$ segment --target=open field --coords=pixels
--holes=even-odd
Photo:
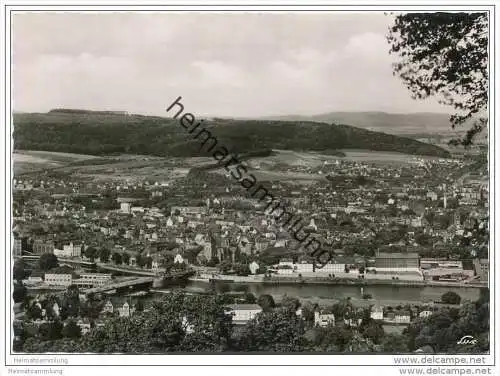
[[[316,152],[299,152],[287,150],[273,150],[275,155],[263,158],[255,158],[251,160],[255,163],[272,163],[276,164],[283,163],[292,166],[315,167],[323,165],[325,161],[328,163],[333,163],[338,160],[347,160],[361,162],[384,163],[390,164],[395,163],[413,164],[422,160],[435,160],[439,157],[425,156],[418,156],[395,152],[374,151],[358,149],[340,149],[345,155],[345,157],[323,154]]]
[[[427,156],[418,156],[395,152],[384,152],[378,151],[360,150],[344,149],[340,151],[345,152],[346,156],[344,159],[359,162],[384,163],[388,164],[392,164],[396,163],[401,164],[414,164],[419,161],[434,160],[440,159],[439,157]]]
[[[28,172],[46,169],[62,167],[71,163],[90,160],[98,157],[90,155],[57,152],[41,151],[36,151],[20,150],[13,153],[14,169],[15,174]]]
[[[162,182],[169,182],[186,176],[191,168],[215,163],[212,157],[181,157],[173,158],[126,154],[114,156],[98,156],[54,152],[36,151],[17,151],[13,154],[15,174],[26,173],[47,170],[52,170],[84,178],[100,181],[110,180],[131,182],[151,179]],[[315,152],[303,152],[277,149],[272,155],[265,157],[257,157],[244,161],[249,167],[249,172],[253,173],[259,181],[287,181],[308,185],[320,180],[325,180],[325,175],[307,171],[328,164],[333,164],[340,160],[347,160],[371,163],[394,164],[413,164],[422,159],[432,159],[437,157],[418,157],[411,155],[392,152],[380,152],[360,150],[342,150],[347,156],[343,157],[322,154]],[[228,175],[227,171],[223,167],[209,171],[214,173]],[[286,171],[287,167],[295,171]]]
[[[99,181],[138,181],[146,179],[153,179],[159,181],[169,181],[186,176],[190,168],[200,164],[200,158],[169,158],[126,154],[115,156],[98,156],[64,153],[29,151],[16,151],[13,155],[14,168],[15,174],[19,174],[49,170]],[[213,161],[209,158],[202,158],[207,161]]]
[[[15,155],[31,157],[43,159],[61,163],[70,163],[76,161],[86,160],[98,158],[98,157],[91,155],[71,153],[44,151],[19,150],[18,150],[14,153]]]

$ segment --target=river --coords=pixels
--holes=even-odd
[[[251,292],[257,297],[264,294],[272,295],[275,300],[280,300],[285,294],[292,297],[296,297],[301,300],[322,303],[327,303],[349,297],[355,301],[361,301],[363,293],[372,295],[370,302],[382,305],[395,305],[403,303],[417,304],[435,301],[439,301],[442,295],[449,291],[455,292],[461,296],[463,301],[476,301],[479,297],[479,289],[474,287],[459,288],[455,287],[438,287],[422,286],[416,287],[380,285],[364,286],[362,294],[360,286],[332,285],[326,285],[269,284],[251,283],[247,284],[218,282],[213,285],[207,282],[191,281],[184,287],[178,287],[170,289],[161,289],[157,292],[163,292],[180,289],[189,292],[209,292],[214,290],[219,293],[231,291],[236,292]]]

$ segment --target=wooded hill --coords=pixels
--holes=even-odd
[[[196,140],[180,125],[178,120],[164,117],[136,115],[114,112],[97,112],[81,110],[54,110],[47,113],[22,113],[14,114],[14,145],[16,149],[38,150],[103,155],[114,153],[125,153],[164,156],[197,156],[206,155],[205,151],[200,149],[200,140]],[[377,151],[388,151],[419,155],[447,157],[449,153],[444,149],[411,139],[345,125],[300,121],[249,120],[216,119],[207,120],[202,123],[218,141],[218,146],[225,146],[232,154],[240,154],[272,149],[282,149],[305,151],[329,152],[340,149],[363,149]]]

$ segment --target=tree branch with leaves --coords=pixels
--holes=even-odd
[[[449,118],[453,129],[471,120],[472,125],[461,140],[453,140],[451,144],[467,146],[473,143],[474,137],[487,126],[486,114],[488,102],[488,13],[454,13],[436,12],[434,13],[412,13],[397,15],[394,24],[390,27],[387,39],[391,46],[390,53],[398,57],[398,61],[393,64],[394,74],[400,77],[415,99],[423,99],[434,96],[438,98],[440,103],[453,107],[457,111]]]

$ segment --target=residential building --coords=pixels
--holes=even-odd
[[[125,302],[122,307],[118,308],[119,316],[122,317],[130,317],[134,312],[135,310],[132,306],[131,308],[128,302]]]
[[[33,271],[28,278],[28,280],[27,280],[29,284],[38,283],[44,282],[43,281],[44,273],[40,271]]]
[[[317,326],[321,327],[325,327],[329,325],[334,325],[335,323],[335,317],[333,313],[324,313],[319,311],[315,311],[314,314],[314,325]]]
[[[120,205],[120,209],[122,213],[126,214],[130,214],[131,212],[131,204],[128,202],[122,202]]]
[[[76,245],[72,242],[68,245],[64,245],[62,250],[58,249],[54,249],[53,252],[57,257],[65,258],[80,257],[81,257],[82,247],[81,245]]]
[[[38,255],[46,253],[53,253],[54,251],[54,243],[50,241],[46,242],[47,241],[40,240],[36,239],[38,240],[34,240],[32,249],[34,254]]]
[[[100,287],[110,282],[112,278],[112,274],[96,273],[81,273],[79,279],[74,280],[75,284],[82,287]]]
[[[249,321],[253,319],[258,313],[262,312],[262,308],[256,304],[233,304],[228,306],[230,310],[229,312],[233,317],[233,323],[238,324],[245,324]]]
[[[177,254],[174,258],[174,263],[176,263],[181,264],[185,262],[184,258],[180,255],[182,254]]]
[[[253,261],[253,262],[249,264],[249,267],[251,274],[256,274],[259,269],[259,264],[257,262]]]
[[[419,317],[422,318],[426,318],[432,315],[434,313],[431,310],[425,309],[423,310],[419,313]]]
[[[383,308],[379,306],[373,306],[371,311],[370,316],[373,320],[383,320]]]
[[[77,324],[80,328],[82,336],[83,335],[85,335],[89,333],[91,329],[91,325],[89,321],[88,320],[84,320],[86,321],[80,319],[80,320],[77,321]]]
[[[157,271],[160,270],[160,263],[158,259],[154,258],[152,261],[151,268],[153,271]]]
[[[70,286],[72,283],[72,274],[66,274],[60,273],[62,274],[54,273],[45,273],[44,279],[46,284],[50,286]]]
[[[411,316],[410,312],[406,311],[397,311],[399,312],[395,312],[394,320],[396,323],[400,323],[409,324],[411,320]]]

